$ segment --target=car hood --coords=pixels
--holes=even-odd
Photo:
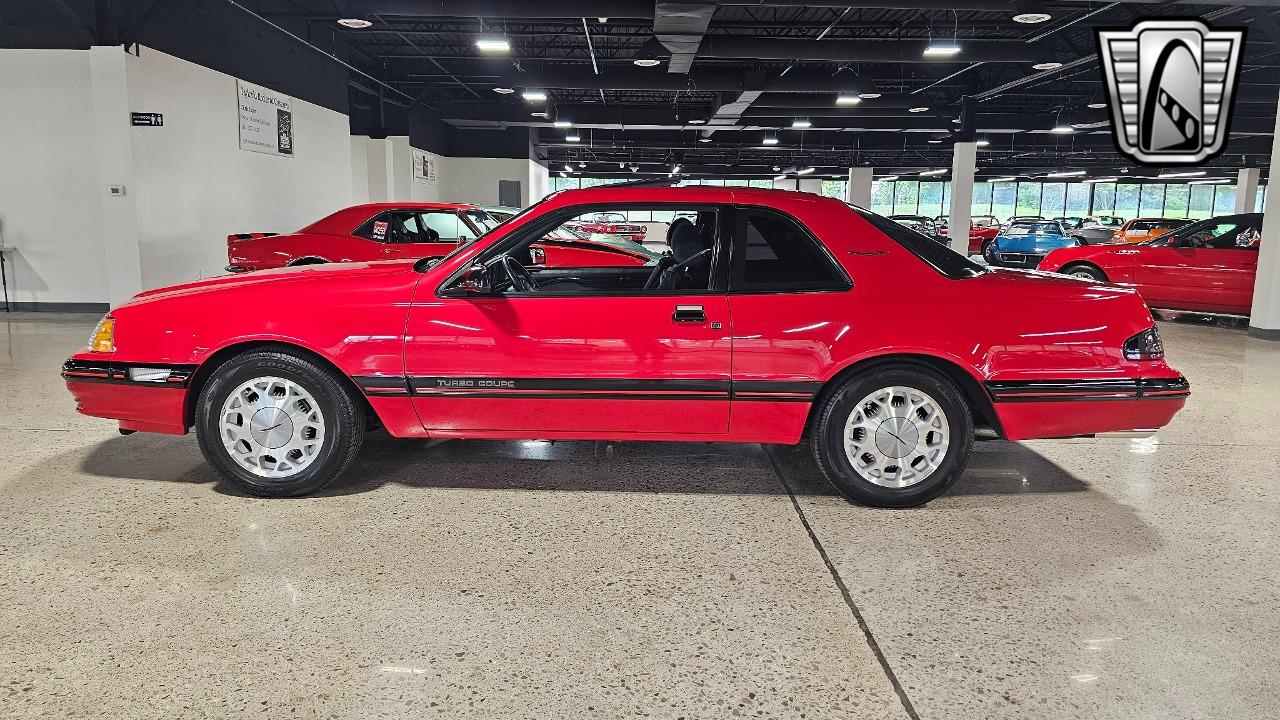
[[[320,264],[272,269],[222,276],[148,290],[138,294],[122,307],[128,307],[155,302],[159,300],[219,292],[241,291],[276,286],[322,283],[333,283],[350,278],[369,277],[373,275],[412,272],[413,260],[390,260],[386,261]]]
[[[1047,236],[1039,235],[1013,236],[1003,235],[998,238],[998,244],[1001,251],[1008,252],[1047,252],[1051,250],[1074,245],[1076,240],[1068,237],[1055,235]]]

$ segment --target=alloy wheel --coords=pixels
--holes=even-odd
[[[949,422],[939,403],[931,396],[915,388],[892,385],[870,393],[853,408],[845,424],[843,438],[846,457],[857,472],[868,481],[886,488],[906,488],[922,482],[936,471],[945,458],[951,439]]]

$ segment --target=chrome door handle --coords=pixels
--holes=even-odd
[[[703,306],[699,305],[677,305],[672,316],[673,322],[680,323],[705,323],[707,319]]]

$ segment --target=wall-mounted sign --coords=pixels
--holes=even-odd
[[[149,113],[131,112],[131,126],[163,126],[163,114],[159,113]]]
[[[237,93],[239,124],[239,146],[243,150],[287,157],[292,157],[294,153],[294,131],[292,123],[292,111],[291,98],[263,87],[237,79]]]
[[[412,148],[413,174],[413,181],[421,183],[434,184],[438,183],[439,160],[436,156],[416,148]]]

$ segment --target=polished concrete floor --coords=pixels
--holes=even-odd
[[[59,363],[86,338],[94,317],[13,315],[0,323],[0,717],[606,718],[632,715],[665,718],[1256,718],[1280,716],[1280,345],[1247,338],[1242,330],[1191,322],[1162,323],[1171,362],[1190,377],[1195,391],[1185,411],[1153,440],[979,443],[969,470],[952,493],[919,510],[891,511],[854,506],[831,493],[805,454],[790,448],[696,444],[397,442],[375,435],[347,481],[323,497],[272,502],[239,496],[217,481],[191,437],[117,436],[113,423],[77,416],[58,376]]]

